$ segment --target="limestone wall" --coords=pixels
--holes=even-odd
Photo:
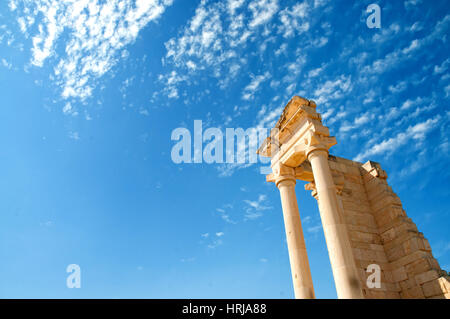
[[[412,220],[407,217],[399,198],[392,190],[386,181],[387,176],[378,163],[370,161],[364,164],[338,157],[329,156],[329,163],[346,223],[352,246],[355,262],[360,274],[361,285],[365,298],[387,298],[391,299],[406,298],[450,298],[450,278],[446,272],[441,269],[437,261],[432,254],[431,248],[426,238],[420,233]],[[369,264],[378,264],[381,269],[381,288],[368,288],[366,282],[368,277],[371,273],[366,271]],[[314,190],[314,181],[305,187],[313,191],[313,195],[317,200],[317,195]]]

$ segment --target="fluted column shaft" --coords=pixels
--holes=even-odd
[[[321,219],[335,282],[338,298],[349,299],[353,299],[364,298],[362,292],[354,259],[350,239],[348,235],[342,209],[338,202],[336,190],[328,163],[328,153],[327,149],[315,148],[309,151],[307,155],[312,167],[316,188]]]
[[[296,181],[294,176],[279,176],[276,181],[276,185],[280,192],[284,221],[292,276],[295,294],[295,298],[300,299],[311,299],[315,298],[314,289],[309,264],[304,238],[295,191],[295,187]]]

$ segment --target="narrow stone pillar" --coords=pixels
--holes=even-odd
[[[328,150],[324,147],[311,147],[307,152],[307,156],[312,168],[318,199],[319,209],[331,264],[337,292],[338,298],[349,299],[353,299],[364,298],[355,263],[349,237],[347,232],[342,209],[339,205],[336,190],[328,163]]]
[[[276,178],[275,182],[280,192],[284,221],[292,276],[295,295],[295,298],[300,299],[314,299],[315,297],[312,279],[307,254],[300,217],[296,198],[295,189],[296,180],[294,175],[282,175]]]

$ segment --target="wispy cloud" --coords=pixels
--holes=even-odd
[[[302,33],[308,31],[310,26],[307,16],[309,12],[309,6],[306,2],[296,4],[291,8],[286,8],[280,12],[280,18],[281,24],[279,27],[279,31],[285,38],[289,38]]]
[[[372,146],[366,150],[357,155],[354,160],[357,161],[368,160],[372,156],[385,153],[389,153],[393,151],[407,143],[411,139],[417,142],[423,140],[427,133],[433,129],[441,117],[437,116],[417,124],[413,126],[408,127],[406,131],[398,133],[396,136],[386,139],[379,143]]]
[[[267,206],[267,199],[266,195],[260,194],[257,200],[251,201],[253,200],[244,200],[244,204],[245,203],[247,207],[245,209],[244,220],[252,220],[257,219],[263,216],[263,211],[273,208],[269,206]]]
[[[109,71],[116,62],[127,55],[125,49],[127,45],[135,41],[141,29],[145,27],[149,22],[158,19],[163,13],[166,7],[172,4],[172,0],[135,1],[127,0],[111,0],[107,1],[93,0],[66,1],[52,0],[21,1],[17,0],[10,0],[10,7],[16,14],[22,32],[32,40],[32,53],[31,64],[37,67],[42,67],[46,61],[51,58],[58,61],[54,70],[54,79],[61,88],[61,94],[63,98],[77,98],[84,99],[91,95],[97,79]],[[64,54],[59,53],[55,47],[60,40],[65,42]],[[63,38],[63,33],[68,36]]]
[[[244,88],[242,96],[242,99],[247,100],[248,100],[252,99],[254,95],[259,88],[262,82],[267,81],[270,77],[269,71],[265,73],[257,76],[253,76],[251,82]]]
[[[255,0],[250,3],[248,7],[252,13],[252,18],[249,24],[250,28],[254,28],[269,22],[278,10],[278,0]]]
[[[230,214],[228,211],[233,208],[231,205],[224,205],[223,208],[217,208],[216,210],[220,215],[221,218],[227,223],[232,224],[236,224],[237,222],[231,218]]]
[[[223,244],[223,240],[222,237],[224,236],[224,232],[217,232],[215,235],[215,237],[211,238],[211,240],[209,244],[207,244],[207,248],[209,249],[213,249]]]
[[[322,85],[314,91],[314,97],[317,103],[321,104],[333,100],[341,98],[347,93],[351,91],[352,87],[351,77],[349,76],[342,75],[337,78],[333,80],[328,80]]]

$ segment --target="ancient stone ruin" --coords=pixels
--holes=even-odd
[[[317,200],[337,292],[339,298],[385,298],[392,299],[415,298],[443,298],[450,299],[450,278],[447,272],[441,269],[437,260],[433,257],[430,245],[427,240],[403,209],[399,198],[387,183],[387,174],[378,163],[369,161],[364,164],[329,154],[329,148],[336,144],[335,137],[330,136],[328,127],[324,126],[313,102],[295,95],[286,106],[278,122],[259,149],[258,154],[271,158],[272,173],[267,176],[267,181],[275,183],[280,192],[294,289],[296,298],[315,298],[307,254],[295,192],[296,179],[310,182],[305,186]],[[368,284],[369,275],[379,270],[380,284],[373,286]]]

